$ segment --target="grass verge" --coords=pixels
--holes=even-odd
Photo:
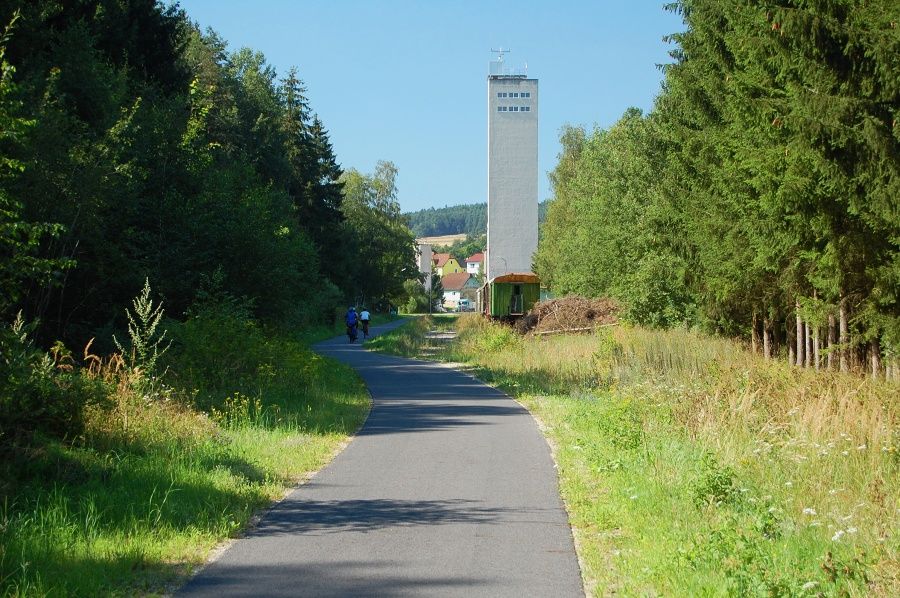
[[[900,486],[897,425],[900,390],[896,384],[834,373],[812,372],[761,359],[731,341],[681,330],[656,331],[619,327],[584,336],[520,337],[508,328],[465,315],[455,323],[460,335],[449,344],[434,343],[425,334],[436,325],[425,317],[370,344],[375,349],[406,355],[426,355],[466,364],[481,378],[511,393],[542,421],[559,467],[561,493],[568,507],[587,589],[593,595],[764,596],[900,596],[897,529]]]
[[[188,392],[163,387],[150,398],[110,365],[93,370],[107,390],[108,402],[86,408],[83,432],[75,439],[36,438],[26,445],[4,448],[0,476],[0,591],[3,596],[75,596],[159,594],[183,580],[188,572],[205,560],[214,546],[244,529],[255,512],[283,496],[285,490],[324,465],[363,422],[370,402],[362,381],[347,367],[312,353],[302,342],[247,332],[244,338],[253,338],[255,360],[243,364],[245,372],[213,388],[205,387]],[[220,349],[217,359],[238,359]],[[196,373],[181,379],[200,380]]]

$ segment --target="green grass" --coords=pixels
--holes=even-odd
[[[11,452],[0,469],[0,594],[7,596],[75,596],[160,594],[181,582],[192,568],[204,562],[213,547],[246,527],[254,513],[282,496],[288,488],[327,463],[363,422],[369,406],[368,394],[360,379],[347,367],[318,356],[299,343],[282,339],[273,345],[278,348],[278,360],[259,367],[256,376],[243,379],[237,388],[199,391],[191,402],[174,392],[172,398],[148,401],[129,389],[125,380],[109,374],[111,404],[88,412],[84,436],[65,442],[48,440]]]
[[[465,363],[477,376],[510,392],[542,422],[559,466],[561,493],[569,511],[586,586],[592,595],[755,596],[900,596],[897,529],[900,488],[897,421],[900,386],[838,373],[816,373],[761,359],[734,342],[682,330],[651,331],[621,326],[582,336],[520,337],[504,326],[489,324],[475,315],[458,319],[459,338],[445,346],[429,344],[423,333],[434,326],[427,321],[407,326],[371,346],[408,355],[436,354],[439,359]]]
[[[438,315],[422,315],[408,316],[411,322],[386,334],[379,335],[365,342],[365,346],[370,349],[408,357],[416,357],[428,352],[433,352],[446,343],[430,340],[425,335],[430,331],[448,331],[454,329],[457,316],[442,314]]]

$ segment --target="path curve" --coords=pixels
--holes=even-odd
[[[257,526],[204,569],[178,593],[184,596],[555,596],[583,596],[581,578],[567,516],[558,494],[556,471],[548,446],[529,413],[505,394],[444,365],[371,353],[341,337],[318,345],[316,351],[353,366],[365,381],[373,398],[373,408],[362,430],[334,461],[265,514]],[[403,322],[373,328],[379,334]]]

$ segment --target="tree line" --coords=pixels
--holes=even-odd
[[[456,234],[466,234],[473,237],[486,234],[487,224],[487,203],[476,203],[425,209],[411,212],[405,214],[410,226],[416,237],[436,236]],[[549,201],[539,202],[539,221],[543,223]]]
[[[295,67],[280,76],[262,54],[246,47],[232,52],[214,31],[202,32],[177,5],[146,0],[83,0],[76,3],[0,1],[2,68],[0,106],[0,318],[9,323],[20,310],[27,321],[39,323],[36,334],[46,344],[56,339],[80,343],[93,336],[109,350],[112,332],[124,326],[123,308],[148,279],[173,316],[187,313],[201,289],[211,286],[252,306],[252,316],[268,322],[306,324],[333,317],[334,306],[360,296],[385,302],[402,300],[403,267],[414,268],[412,236],[398,214],[394,166],[383,162],[374,176],[341,170],[324,124],[312,109],[306,87]]]
[[[780,353],[797,365],[846,370],[867,360],[873,372],[897,376],[900,351],[900,131],[897,121],[900,110],[900,17],[895,2],[850,0],[834,3],[786,1],[682,0],[667,6],[684,17],[685,31],[672,35],[674,63],[664,66],[664,84],[649,115],[631,108],[609,129],[568,127],[562,131],[560,159],[551,176],[554,193],[536,257],[536,270],[555,292],[619,297],[632,321],[653,326],[691,325],[745,338],[768,357]]]

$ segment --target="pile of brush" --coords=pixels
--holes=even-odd
[[[569,296],[537,303],[528,314],[517,321],[516,328],[520,333],[547,334],[570,332],[589,332],[600,326],[616,324],[619,305],[611,299],[605,298],[590,299],[578,296]]]

